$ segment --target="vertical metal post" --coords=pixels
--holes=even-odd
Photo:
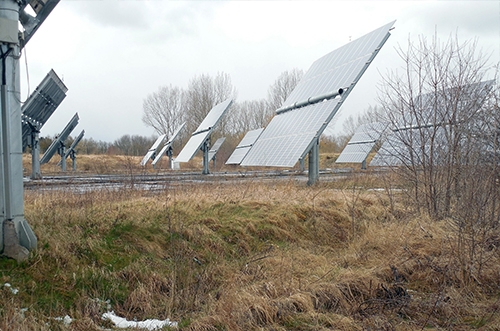
[[[0,102],[1,106],[0,145],[0,151],[2,164],[0,178],[2,186],[0,190],[2,196],[3,208],[0,212],[0,250],[3,250],[3,254],[21,261],[29,256],[27,249],[36,248],[37,239],[24,217],[24,198],[22,156],[21,108],[20,99],[20,68],[19,64],[20,48],[18,37],[19,12],[20,8],[19,2],[14,0],[0,0],[0,24],[3,34],[15,36],[15,38],[8,38],[0,40],[0,51],[1,62],[0,73],[1,81]]]
[[[173,151],[172,147],[169,147],[166,152],[167,157],[168,155],[170,168],[172,170],[174,170],[174,164],[173,155]]]
[[[12,181],[13,181],[11,169],[11,147],[9,142],[11,135],[10,131],[9,106],[9,98],[6,85],[1,85],[1,135],[1,148],[2,152],[3,174],[3,183],[4,217],[8,220],[12,220],[13,216],[12,215],[13,211],[12,200],[13,195],[12,188]]]
[[[203,144],[202,148],[203,154],[203,170],[202,174],[209,174],[209,155],[208,157],[209,151],[209,147],[208,140],[206,140]]]
[[[362,170],[366,170],[367,169],[366,160],[367,159],[363,160],[361,164],[361,168]]]
[[[76,153],[73,149],[70,154],[70,158],[72,159],[72,168],[73,172],[76,172],[77,168],[76,155]]]
[[[316,183],[318,181],[319,177],[319,139],[317,138],[316,137],[315,141],[312,146],[308,156],[309,161],[308,176],[309,177],[307,185],[312,185]]]
[[[39,179],[43,176],[41,176],[40,163],[40,155],[39,136],[39,132],[35,131],[32,131],[31,135],[32,157],[32,170],[31,179]]]
[[[61,144],[59,148],[59,154],[61,157],[61,170],[64,172],[66,172],[66,162],[65,151],[65,147],[64,142],[61,142]]]

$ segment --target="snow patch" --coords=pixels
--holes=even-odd
[[[153,330],[160,329],[166,326],[177,327],[177,322],[172,322],[167,318],[166,320],[148,319],[144,321],[129,321],[124,318],[117,316],[113,311],[102,314],[102,318],[110,320],[114,323],[116,327],[121,328],[131,328],[129,327],[141,328],[149,330]]]

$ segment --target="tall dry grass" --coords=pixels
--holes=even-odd
[[[26,192],[26,216],[39,238],[39,247],[27,262],[19,264],[7,259],[0,259],[1,280],[20,290],[15,295],[4,287],[0,289],[1,301],[0,330],[97,330],[113,327],[100,316],[109,309],[129,319],[168,318],[179,321],[181,330],[416,330],[428,329],[465,330],[471,329],[497,330],[500,264],[498,253],[492,247],[492,257],[484,267],[482,278],[463,286],[454,258],[452,226],[446,220],[435,222],[419,216],[405,204],[404,195],[380,176],[367,173],[308,187],[297,181],[211,181],[195,185],[166,183],[162,192],[132,189],[104,190],[77,194],[56,189]],[[75,320],[69,325],[64,325],[56,319],[67,314]]]

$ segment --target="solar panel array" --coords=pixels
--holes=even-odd
[[[335,163],[363,163],[387,127],[387,124],[378,122],[376,123],[369,123],[359,126],[350,140],[337,159]]]
[[[194,156],[207,140],[211,134],[214,128],[218,123],[229,107],[233,101],[230,99],[228,99],[223,102],[213,107],[199,126],[193,134],[187,143],[181,151],[175,160],[175,162],[187,162],[193,158]]]
[[[52,69],[49,72],[26,101],[22,107],[22,133],[23,151],[30,143],[30,138],[32,130],[30,124],[37,130],[40,130],[66,96],[67,88],[62,81]]]
[[[264,129],[265,128],[259,128],[259,129],[248,131],[233,152],[226,162],[226,164],[240,164],[247,154],[255,142],[259,137]]]
[[[320,136],[340,107],[345,99],[367,68],[390,35],[389,31],[395,22],[391,22],[330,53],[315,61],[280,109],[291,108],[291,110],[280,112],[272,119],[241,163],[244,166],[267,166],[290,167],[294,166],[298,160],[304,158]],[[339,89],[347,89],[341,97],[333,98],[312,104],[307,101],[312,99],[323,100],[321,96],[334,95]],[[300,108],[292,108],[296,104],[306,104]]]
[[[156,152],[159,146],[164,140],[166,136],[166,134],[162,134],[164,135],[159,136],[152,146],[148,151],[140,163],[141,166],[145,166],[146,164],[149,160]]]

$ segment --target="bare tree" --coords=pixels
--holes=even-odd
[[[492,70],[487,64],[487,58],[478,50],[477,39],[460,44],[457,37],[442,43],[435,37],[430,42],[421,37],[418,43],[409,42],[407,50],[397,50],[404,63],[404,75],[393,73],[384,79],[384,84],[380,98],[385,117],[393,129],[393,140],[398,147],[395,153],[402,166],[397,169],[397,174],[412,187],[412,196],[416,206],[434,219],[450,219],[456,230],[450,244],[455,253],[453,264],[457,269],[456,277],[465,283],[481,278],[481,271],[498,249],[487,243],[499,236],[500,208],[500,194],[498,189],[500,150],[498,144],[499,121],[497,91],[493,89],[494,81],[486,79]]]
[[[423,206],[432,217],[439,218],[448,215],[451,206],[458,174],[467,166],[466,155],[471,152],[471,144],[467,142],[468,129],[473,123],[477,123],[483,105],[490,96],[483,82],[487,74],[486,59],[482,54],[477,52],[477,41],[471,41],[461,44],[455,39],[450,38],[447,42],[441,43],[436,37],[430,42],[420,37],[419,44],[409,43],[407,51],[399,49],[399,54],[405,64],[405,73],[402,77],[394,73],[385,79],[383,91],[380,99],[386,119],[396,131],[394,135],[404,148],[398,157],[404,165],[403,169],[407,179],[413,183],[415,198],[418,206]]]
[[[181,123],[185,121],[185,114],[183,110],[183,97],[184,93],[181,88],[171,86],[166,86],[160,87],[158,91],[151,94],[146,97],[143,102],[143,115],[142,119],[145,124],[154,128],[158,134],[166,134],[169,138]]]
[[[229,98],[235,99],[237,95],[236,89],[232,85],[231,79],[229,75],[224,73],[218,73],[215,79],[205,73],[192,79],[189,84],[186,94],[185,103],[186,108],[185,108],[187,119],[187,131],[192,132],[201,123],[208,113],[213,107]],[[219,126],[218,131],[225,132],[229,131],[227,127],[227,118],[223,118]]]
[[[354,134],[358,127],[364,124],[372,123],[380,121],[381,117],[382,109],[378,106],[372,106],[370,105],[365,111],[356,115],[351,114],[347,117],[342,126],[344,135],[350,137]]]

